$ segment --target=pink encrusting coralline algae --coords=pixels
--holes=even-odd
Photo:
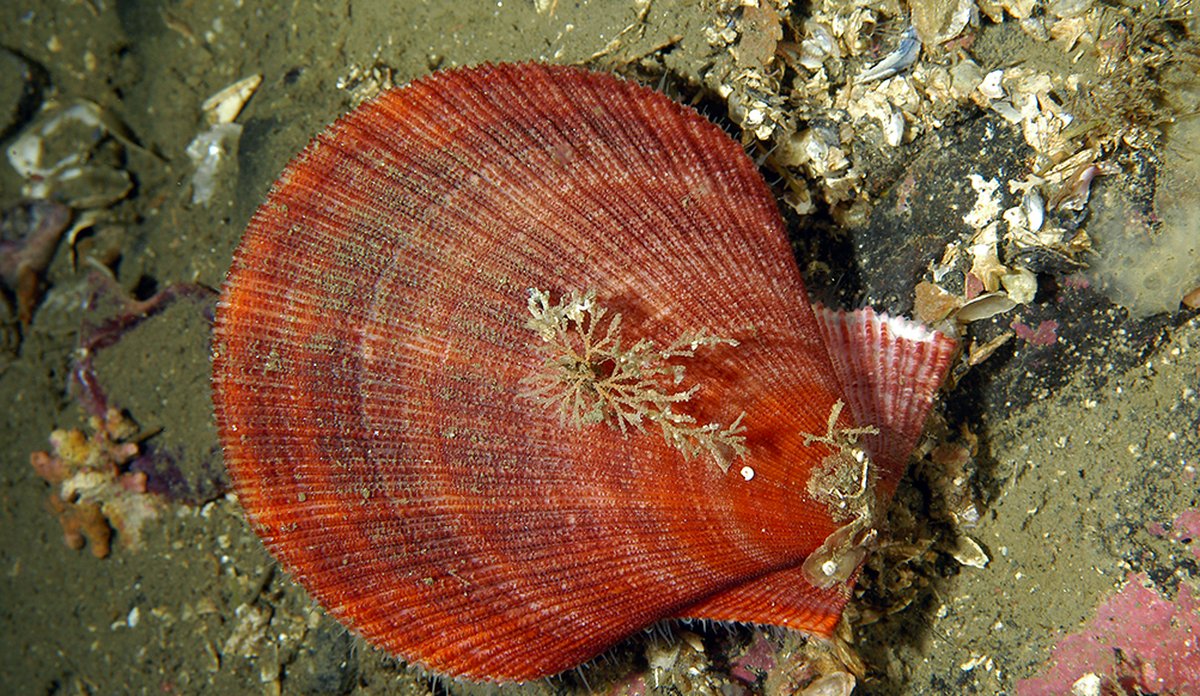
[[[1100,685],[1099,693],[1149,693],[1178,696],[1200,693],[1200,593],[1185,582],[1180,583],[1174,600],[1167,598],[1151,587],[1145,573],[1129,576],[1125,586],[1098,607],[1095,617],[1082,631],[1066,637],[1054,648],[1051,659],[1038,676],[1020,681],[1016,689],[1018,696],[1046,696],[1079,693],[1072,688],[1077,684]]]
[[[1200,561],[1200,509],[1192,509],[1181,512],[1171,524],[1169,529],[1160,523],[1147,524],[1147,531],[1157,537],[1170,539],[1188,545],[1192,554],[1196,559]]]

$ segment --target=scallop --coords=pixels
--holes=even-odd
[[[742,148],[692,110],[637,84],[569,67],[507,63],[440,72],[378,96],[330,126],[290,163],[250,222],[223,287],[215,324],[213,380],[215,409],[228,469],[249,521],[275,557],[329,612],[372,644],[436,672],[478,681],[526,681],[573,668],[661,618],[689,617],[771,624],[828,636],[838,620],[854,575],[949,363],[954,341],[912,323],[865,310],[847,313],[810,306],[771,192]]]

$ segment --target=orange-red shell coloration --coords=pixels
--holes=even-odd
[[[571,68],[527,64],[485,66],[439,73],[378,96],[322,132],[286,169],[250,223],[224,286],[215,328],[214,401],[228,468],[252,525],[274,555],[334,616],[375,645],[431,670],[475,680],[522,681],[570,669],[658,619],[680,615],[764,623],[829,634],[849,594],[845,582],[821,591],[805,582],[798,566],[842,524],[804,492],[810,473],[831,450],[805,441],[804,433],[825,433],[834,402],[855,400],[839,382],[824,339],[858,326],[819,319],[810,306],[771,193],[740,146],[695,112],[636,84]],[[702,386],[684,408],[700,421],[730,423],[743,411],[747,453],[726,472],[705,457],[685,458],[655,431],[623,433],[605,423],[575,427],[526,395],[522,380],[541,366],[538,338],[527,329],[529,288],[560,294],[595,289],[598,302],[621,314],[623,334],[667,344],[684,332],[704,329],[739,342],[702,349],[688,363],[684,387]],[[950,341],[922,335],[931,369],[914,383],[868,387],[921,402],[898,420],[900,448],[912,447],[944,366]],[[905,464],[901,454],[879,474],[888,491]],[[869,324],[886,341],[896,330]]]

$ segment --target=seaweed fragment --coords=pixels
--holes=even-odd
[[[726,472],[734,459],[746,453],[742,413],[728,425],[698,422],[693,416],[675,410],[676,405],[689,401],[701,386],[679,389],[687,368],[676,361],[693,357],[699,348],[723,345],[737,346],[737,341],[712,335],[704,330],[683,333],[664,349],[646,337],[624,346],[622,339],[620,313],[611,313],[597,302],[595,290],[565,294],[554,304],[547,292],[532,288],[529,295],[527,328],[543,341],[538,347],[544,358],[539,369],[522,380],[528,391],[523,395],[557,411],[562,422],[577,428],[607,422],[627,437],[631,428],[646,433],[646,422],[658,426],[667,442],[689,459],[707,453]]]

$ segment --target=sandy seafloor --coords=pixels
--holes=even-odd
[[[177,282],[218,288],[244,224],[283,164],[318,130],[348,108],[353,95],[337,83],[357,70],[400,83],[434,69],[491,60],[547,59],[596,67],[653,77],[667,70],[675,92],[697,96],[715,51],[704,30],[721,24],[732,6],[655,0],[641,22],[634,2],[559,1],[553,13],[538,13],[531,1],[305,3],[88,1],[44,3],[16,0],[0,7],[0,45],[45,69],[43,97],[90,100],[127,126],[141,147],[124,147],[120,163],[137,185],[70,245],[62,241],[45,274],[45,293],[31,323],[0,363],[0,691],[6,694],[456,692],[467,687],[430,681],[366,646],[335,624],[276,567],[242,519],[236,500],[199,490],[200,505],[172,502],[144,527],[137,550],[116,541],[107,559],[67,548],[46,499],[51,489],[30,468],[30,452],[47,449],[52,430],[83,426],[84,414],[66,386],[94,263],[113,269],[118,285],[142,299]],[[900,588],[877,587],[869,610],[885,617],[855,628],[866,670],[856,694],[1014,693],[1018,682],[1041,671],[1059,640],[1088,624],[1101,604],[1134,581],[1169,602],[1200,587],[1200,551],[1183,520],[1200,505],[1195,467],[1200,466],[1200,322],[1185,312],[1134,319],[1103,297],[1067,289],[1015,311],[1028,320],[1057,320],[1060,340],[1049,347],[1016,338],[960,381],[946,401],[948,430],[970,429],[974,451],[962,482],[981,513],[976,525],[958,531],[977,541],[990,560],[981,569],[954,562],[941,530]],[[219,458],[209,399],[207,326],[202,306],[180,302],[147,320],[96,356],[96,370],[112,400],[130,413],[157,451],[168,452],[196,483],[220,485]],[[726,693],[788,690],[730,677],[730,666],[755,637],[746,627],[695,626],[632,639],[598,667],[523,688],[529,692]],[[187,144],[205,128],[199,105],[219,88],[254,73],[264,80],[237,120],[243,127],[237,157],[223,161],[210,202],[194,204]],[[900,159],[931,163],[946,184],[917,205],[944,207],[974,169],[990,176],[991,150],[971,139],[1004,143],[1006,124],[965,109],[944,148],[921,139],[904,145]],[[815,285],[852,267],[870,301],[875,279],[894,272],[871,243],[857,239],[813,279]],[[937,506],[926,465],[898,494],[908,522]],[[876,200],[885,201],[903,172],[893,159],[866,173]],[[801,252],[832,227],[787,216]],[[1002,55],[1003,40],[980,41],[994,65],[1018,65],[1046,55]],[[7,164],[0,164],[0,204],[18,200],[22,181]],[[1009,325],[1012,315],[970,329],[986,339]],[[985,21],[980,33],[993,39],[1007,30]],[[788,638],[768,637],[783,660]],[[1154,656],[1127,654],[1129,669]]]

